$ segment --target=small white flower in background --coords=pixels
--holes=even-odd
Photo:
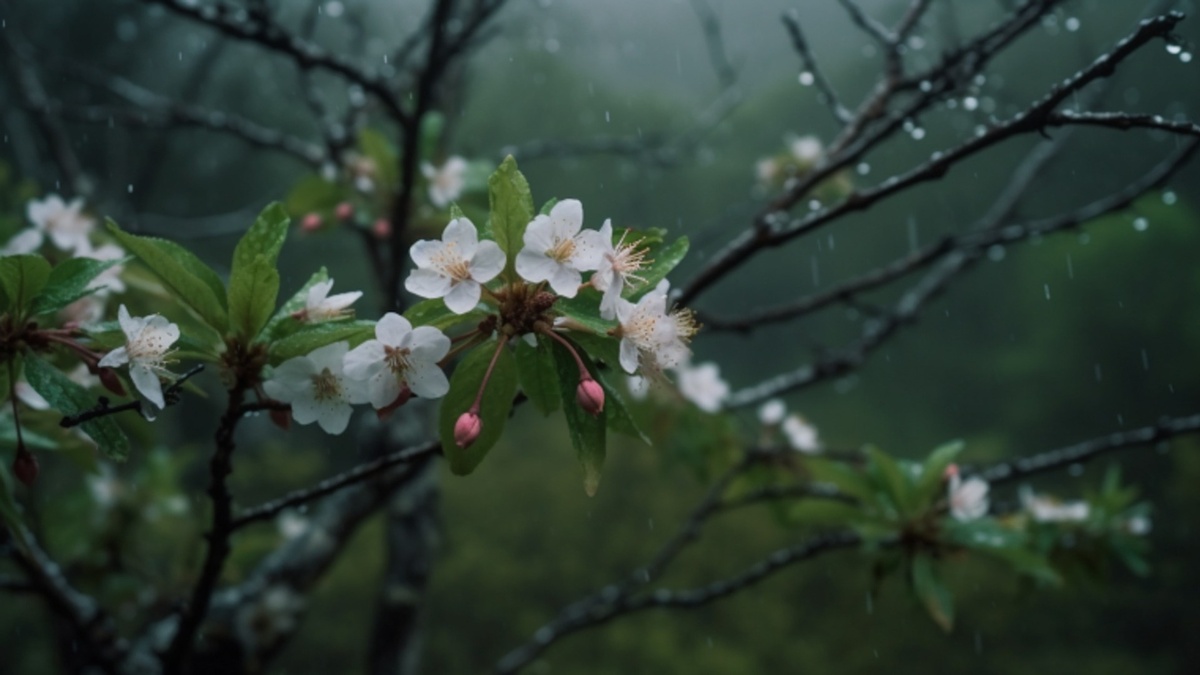
[[[406,289],[416,295],[427,298],[443,298],[447,307],[456,314],[465,314],[478,304],[481,293],[481,285],[496,277],[505,268],[505,254],[494,241],[479,241],[476,229],[472,222],[465,217],[452,220],[446,227],[441,241],[431,240],[418,241],[410,249],[410,256],[419,268],[411,272],[405,283]]]
[[[582,281],[582,271],[598,270],[606,246],[611,249],[611,224],[608,224],[607,242],[600,232],[591,230],[582,231],[583,213],[581,202],[574,199],[566,199],[555,204],[548,215],[538,215],[528,225],[523,237],[524,246],[517,256],[515,263],[516,271],[525,279],[532,282],[548,281],[555,292],[564,297],[575,297]]]
[[[973,477],[965,482],[961,480],[957,466],[952,464],[947,470],[948,479],[948,496],[951,515],[959,521],[966,522],[980,518],[987,514],[989,504],[988,499],[989,483],[977,477]]]
[[[274,399],[291,404],[292,414],[297,423],[304,425],[316,422],[327,433],[335,435],[342,433],[347,427],[352,413],[352,404],[366,403],[368,399],[365,383],[346,377],[343,368],[344,359],[349,350],[349,342],[341,341],[317,349],[304,356],[294,357],[275,368],[272,377],[263,384],[266,393]]]
[[[100,291],[83,297],[71,303],[59,311],[56,316],[64,327],[73,326],[86,326],[97,322],[103,319],[107,302]]]
[[[431,204],[439,208],[444,208],[461,196],[465,186],[465,175],[469,165],[466,160],[459,156],[451,156],[438,168],[427,162],[423,162],[421,166],[422,173],[428,182],[428,193]]]
[[[72,251],[89,245],[88,237],[94,228],[95,221],[82,213],[83,202],[80,197],[68,203],[56,194],[50,194],[40,201],[32,200],[27,204],[27,215],[39,237],[36,245],[28,253],[40,246],[42,236],[49,237],[54,246],[61,250]],[[34,235],[25,235],[31,243]]]
[[[643,283],[644,279],[637,274],[648,262],[645,257],[646,250],[624,242],[629,230],[623,233],[619,241],[613,244],[611,219],[607,219],[598,232],[601,254],[597,269],[590,279],[591,285],[603,294],[600,306],[601,317],[612,321],[616,316],[616,304],[626,286],[632,286],[634,282]]]
[[[755,166],[755,172],[759,183],[764,186],[770,186],[775,184],[781,176],[782,172],[782,166],[777,158],[772,157],[758,160]]]
[[[413,328],[410,322],[398,314],[389,312],[375,325],[376,339],[368,340],[347,353],[344,362],[346,377],[365,382],[370,404],[378,410],[395,403],[405,385],[421,398],[440,398],[448,392],[449,384],[445,374],[437,364],[449,351],[452,341],[439,330],[429,326]]]
[[[1152,528],[1151,520],[1146,516],[1132,516],[1126,521],[1125,525],[1130,534],[1137,536],[1144,536],[1149,534]]]
[[[1047,496],[1034,494],[1028,487],[1023,487],[1020,494],[1022,506],[1036,522],[1051,523],[1059,523],[1082,522],[1087,520],[1090,514],[1090,505],[1085,501],[1064,502]]]
[[[814,164],[823,157],[824,151],[822,142],[815,136],[808,135],[794,139],[790,144],[790,150],[793,156],[800,162],[806,166]]]
[[[650,383],[646,378],[633,375],[627,376],[627,386],[631,397],[635,400],[641,401],[646,399],[649,393]]]
[[[730,391],[729,385],[720,377],[718,364],[709,362],[693,366],[690,362],[685,361],[677,367],[677,385],[682,396],[706,412],[713,413],[718,412],[721,408]]]
[[[329,296],[329,292],[334,284],[334,279],[330,279],[315,284],[309,289],[306,299],[305,308],[294,313],[292,317],[307,323],[319,323],[344,317],[352,313],[350,306],[364,294],[360,291],[347,292]]]
[[[631,375],[640,368],[645,375],[658,375],[663,369],[676,367],[688,357],[689,352],[686,342],[696,331],[689,312],[685,310],[667,313],[669,283],[663,279],[655,289],[638,300],[637,304],[621,299],[617,300],[616,314],[619,323],[620,347],[619,359],[623,369]]]
[[[118,317],[120,326],[126,337],[126,345],[112,350],[99,361],[99,367],[115,367],[129,363],[130,378],[138,390],[145,398],[161,408],[166,408],[159,376],[172,380],[175,376],[165,368],[172,344],[178,340],[180,333],[178,326],[170,322],[166,318],[156,314],[145,317],[132,317],[123,303],[119,308]]]
[[[820,444],[817,429],[798,414],[790,414],[781,422],[781,429],[789,444],[793,449],[803,453],[814,454],[820,452]]]
[[[287,585],[278,584],[265,589],[255,600],[240,605],[234,619],[235,632],[249,654],[258,654],[266,651],[296,628],[300,614],[304,611],[306,604],[305,598]]]
[[[106,296],[113,293],[123,293],[128,289],[121,276],[124,269],[124,265],[114,264],[95,277],[88,285],[88,289],[96,290],[97,294]],[[120,246],[110,243],[93,248],[90,243],[86,243],[76,251],[76,257],[85,257],[104,262],[120,260],[126,256],[126,251]]]
[[[780,399],[772,399],[767,401],[759,408],[758,413],[760,422],[765,426],[774,426],[779,424],[783,421],[787,411],[785,403]]]
[[[309,526],[308,519],[298,513],[294,510],[284,510],[277,518],[276,522],[280,535],[286,540],[293,539],[302,535],[308,530]]]
[[[347,159],[346,167],[356,189],[364,193],[372,193],[375,189],[375,183],[378,172],[378,167],[373,159],[358,155],[352,155]]]
[[[7,255],[16,255],[29,254],[34,252],[41,247],[44,237],[41,230],[34,228],[26,228],[18,233],[9,240],[0,252],[0,254]]]

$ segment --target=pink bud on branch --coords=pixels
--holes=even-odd
[[[340,202],[335,208],[335,217],[340,221],[348,221],[354,216],[355,210],[353,205],[348,202]]]
[[[590,376],[585,379],[581,379],[576,392],[576,397],[579,404],[585,411],[594,416],[598,416],[603,410],[605,401],[605,395],[602,387],[593,379]]]
[[[303,217],[300,227],[303,232],[313,232],[321,228],[323,224],[321,216],[314,212],[310,212]]]
[[[456,421],[454,429],[454,438],[457,446],[464,449],[468,447],[476,441],[482,430],[482,422],[474,407],[463,414]]]

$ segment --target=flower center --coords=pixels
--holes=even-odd
[[[329,368],[325,368],[320,372],[312,377],[314,396],[317,401],[324,401],[341,398],[341,386],[339,378],[331,372]]]
[[[399,375],[403,374],[411,367],[411,363],[409,359],[411,352],[408,348],[396,348],[384,345],[385,355],[384,360],[387,366],[394,374]]]
[[[560,240],[546,252],[547,256],[560,263],[566,263],[573,255],[576,249],[576,244],[573,238],[568,238]]]
[[[674,321],[678,337],[685,342],[689,341],[699,330],[699,326],[696,321],[694,313],[689,309],[678,309],[670,314],[671,319]]]
[[[130,360],[144,365],[153,369],[162,369],[168,346],[165,337],[159,331],[143,331],[136,338],[129,340],[126,347]]]
[[[634,245],[625,243],[625,239],[628,234],[628,230],[625,231],[611,253],[606,253],[607,260],[613,271],[627,284],[631,281],[644,282],[644,278],[635,274],[652,261],[646,259],[646,249],[639,248]]]
[[[459,254],[455,243],[446,243],[442,249],[432,256],[433,265],[456,281],[463,281],[470,278],[469,262]]]

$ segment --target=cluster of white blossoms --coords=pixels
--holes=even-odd
[[[1077,523],[1086,521],[1090,514],[1090,505],[1085,501],[1061,501],[1049,496],[1036,494],[1025,485],[1020,492],[1020,498],[1023,509],[1037,522],[1048,523]]]
[[[986,515],[989,508],[988,494],[990,487],[988,483],[981,478],[973,477],[965,481],[961,479],[957,465],[951,464],[946,470],[949,507],[952,517],[962,522],[967,522],[978,519]]]
[[[445,208],[461,196],[466,186],[466,173],[469,166],[467,161],[462,156],[450,156],[441,166],[435,166],[427,162],[421,163],[421,171],[428,184],[428,196],[431,203],[438,208]]]
[[[449,391],[449,383],[439,363],[449,353],[450,341],[440,330],[428,326],[414,327],[405,317],[389,312],[376,323],[374,337],[351,349],[346,341],[336,342],[317,349],[306,355],[292,358],[279,365],[263,386],[265,392],[274,399],[290,404],[293,417],[300,424],[317,423],[327,434],[340,434],[348,427],[353,405],[368,403],[382,414],[406,402],[413,394],[425,398],[440,398]]]
[[[824,145],[818,137],[810,135],[791,138],[787,144],[788,152],[778,155],[759,159],[755,166],[755,172],[760,186],[768,188],[776,186],[790,175],[802,173],[816,165],[825,155]]]
[[[777,429],[781,431],[789,446],[796,451],[808,454],[820,453],[822,448],[819,438],[817,429],[797,413],[789,413],[785,403],[779,399],[771,399],[763,404],[758,411],[759,420],[766,429],[770,431]]]

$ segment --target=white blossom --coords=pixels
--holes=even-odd
[[[1085,501],[1064,502],[1044,495],[1037,495],[1027,488],[1022,488],[1020,496],[1021,502],[1023,507],[1035,521],[1046,523],[1059,523],[1082,522],[1087,520],[1090,514],[1090,505]]]
[[[422,163],[421,168],[422,173],[428,182],[428,195],[431,203],[438,208],[444,208],[461,196],[465,186],[465,177],[468,166],[467,160],[459,156],[451,156],[438,168],[427,162]]]
[[[789,444],[793,449],[803,453],[814,454],[820,451],[820,446],[817,429],[799,415],[793,414],[788,416],[782,421],[781,429]]]
[[[166,368],[167,358],[170,353],[170,346],[178,340],[180,333],[178,326],[170,322],[166,318],[156,314],[145,317],[132,317],[123,303],[119,308],[118,317],[120,326],[126,337],[126,344],[111,351],[102,358],[98,365],[102,367],[115,367],[129,363],[130,377],[138,390],[144,397],[160,408],[165,408],[160,376],[170,379],[174,377]]]
[[[125,266],[121,264],[114,264],[97,275],[88,285],[88,289],[96,290],[97,294],[106,296],[113,293],[123,293],[128,289],[121,275]],[[76,257],[82,257],[89,258],[103,262],[117,261],[126,257],[126,251],[121,247],[115,244],[109,243],[93,248],[89,242],[76,249]]]
[[[606,242],[601,231],[582,230],[583,214],[582,203],[572,198],[555,203],[548,215],[538,215],[528,224],[523,237],[524,246],[517,256],[515,263],[516,271],[525,279],[532,282],[548,281],[551,287],[558,295],[570,298],[576,295],[582,280],[581,271],[598,270],[606,243],[611,249],[611,224],[608,224],[608,234]]]
[[[449,391],[449,383],[438,363],[449,352],[451,341],[437,328],[426,326],[413,328],[410,322],[398,314],[389,312],[375,326],[376,339],[368,340],[349,352],[344,359],[345,374],[349,377],[366,383],[369,401],[375,409],[382,409],[396,401],[405,385],[415,394],[424,398],[440,398]]]
[[[773,157],[759,159],[756,164],[755,169],[756,177],[761,185],[769,187],[777,182],[782,174],[783,168],[779,160]]]
[[[611,220],[606,220],[598,232],[601,254],[597,270],[590,279],[591,285],[603,294],[600,309],[602,318],[613,320],[616,315],[616,304],[626,286],[631,286],[633,282],[645,282],[637,273],[646,265],[645,250],[624,242],[629,230],[624,233],[615,245],[612,240],[612,229]]]
[[[447,307],[456,314],[465,314],[478,304],[481,293],[481,285],[496,277],[505,267],[505,254],[494,241],[479,241],[475,225],[464,217],[452,220],[446,227],[441,241],[429,240],[418,241],[410,248],[410,255],[418,267],[408,277],[405,284],[406,289],[418,296],[429,298],[443,298]]]
[[[333,278],[312,285],[307,293],[305,307],[292,315],[299,320],[308,323],[319,323],[344,317],[353,312],[349,307],[363,295],[361,291],[342,293],[330,296],[329,292],[334,284]]]
[[[41,247],[44,237],[42,231],[36,228],[27,228],[22,230],[9,240],[0,252],[4,255],[16,255],[29,254],[34,252]]]
[[[950,473],[948,485],[948,493],[951,515],[956,519],[963,522],[974,520],[983,517],[987,513],[989,505],[988,499],[989,483],[977,477],[973,477],[963,482],[956,469]]]
[[[809,135],[793,139],[790,144],[790,150],[794,158],[806,166],[810,166],[820,160],[824,153],[823,145],[819,138]]]
[[[68,203],[56,194],[50,194],[41,201],[31,200],[27,205],[27,216],[38,235],[24,235],[26,239],[23,245],[29,245],[37,237],[36,245],[27,252],[31,252],[41,245],[41,237],[49,237],[54,246],[61,250],[72,251],[89,245],[88,237],[94,228],[95,221],[82,213],[83,202],[80,197]]]
[[[343,371],[344,358],[349,350],[349,342],[341,341],[314,350],[307,355],[291,358],[275,368],[273,375],[263,386],[266,393],[273,398],[291,404],[293,418],[300,424],[305,425],[315,421],[327,433],[337,435],[347,428],[352,412],[351,405],[368,402],[365,383],[348,378]]]
[[[709,362],[693,366],[690,362],[685,361],[677,367],[677,382],[680,393],[684,398],[693,403],[702,410],[711,413],[719,411],[730,392],[730,387],[720,376],[717,363]]]
[[[772,399],[765,402],[758,410],[759,421],[765,426],[774,426],[780,424],[784,419],[787,411],[785,403],[780,399]]]
[[[616,310],[619,325],[620,347],[619,359],[623,369],[631,374],[641,368],[644,374],[657,375],[662,369],[676,367],[686,359],[689,353],[686,341],[695,333],[695,325],[688,311],[667,312],[667,292],[670,285],[663,279],[655,289],[638,300],[637,304],[618,298]]]

